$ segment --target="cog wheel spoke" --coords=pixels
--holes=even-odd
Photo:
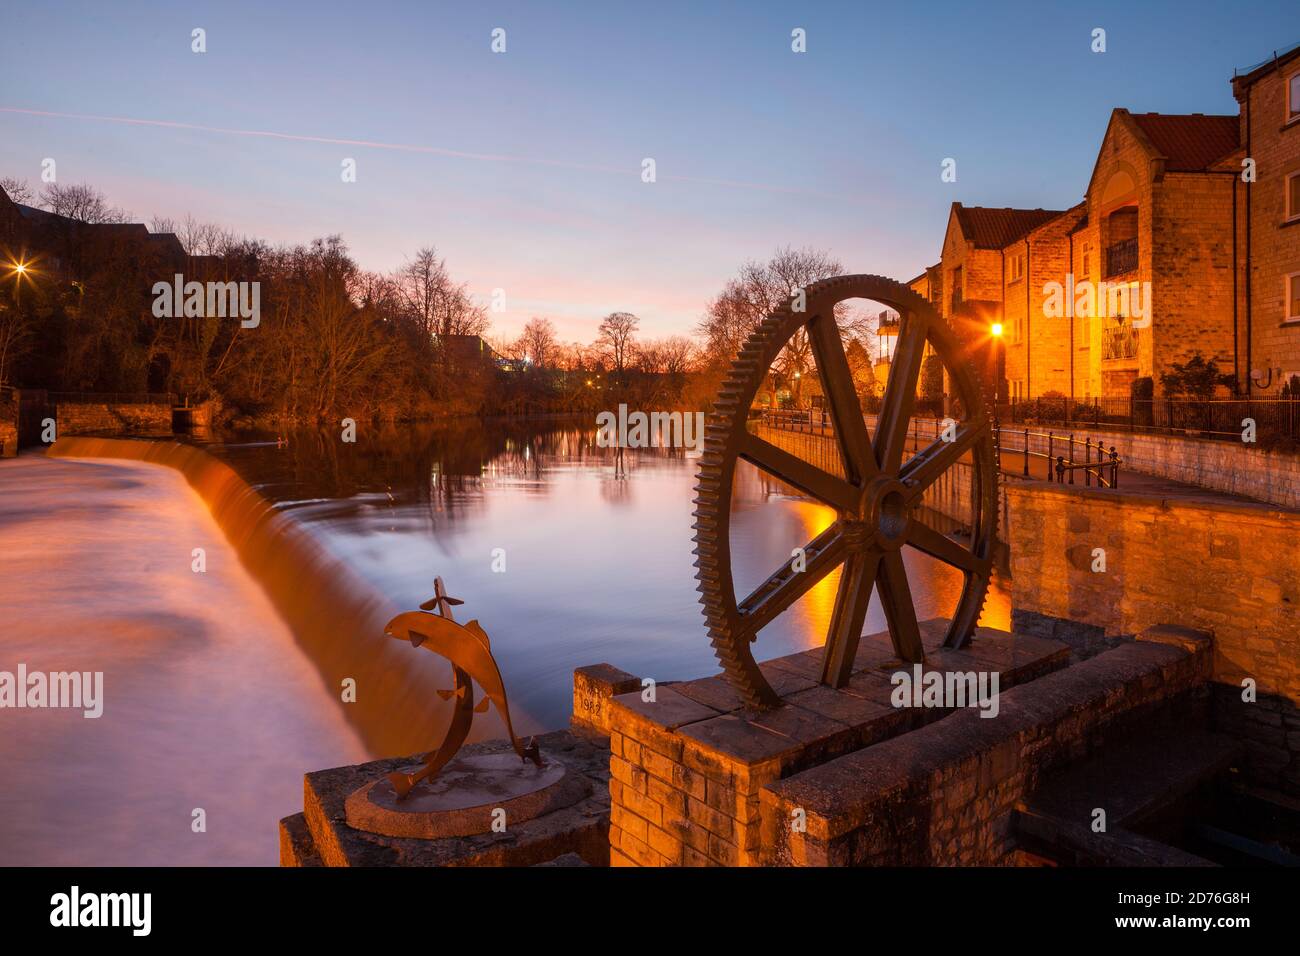
[[[908,544],[933,557],[963,571],[975,573],[989,573],[991,562],[976,555],[947,536],[931,528],[918,520],[914,519],[910,524],[906,540]]]
[[[921,662],[924,658],[918,623],[902,556],[899,551],[886,552],[881,562],[877,583],[879,592],[895,651],[901,659],[910,662]]]
[[[914,498],[920,496],[942,474],[958,462],[988,430],[963,422],[957,427],[953,441],[936,440],[909,459],[900,469],[900,477],[909,487]]]
[[[822,681],[832,687],[844,687],[850,680],[858,646],[882,556],[878,549],[851,555],[845,562],[839,583],[834,610],[829,627],[823,659]]]
[[[958,568],[964,581],[944,644],[948,647],[963,647],[975,629],[988,588],[997,523],[997,451],[989,424],[985,395],[960,343],[927,301],[902,284],[879,276],[853,275],[812,282],[805,288],[810,314],[796,313],[784,304],[757,325],[740,350],[707,417],[695,497],[695,565],[702,610],[711,643],[728,681],[748,707],[771,708],[782,702],[754,659],[753,643],[759,633],[839,566],[841,572],[823,658],[823,683],[841,687],[850,677],[871,595],[879,593],[896,654],[909,661],[922,661],[924,652],[902,550],[907,545]],[[733,489],[739,460],[745,460],[838,512],[834,523],[805,546],[805,570],[781,567],[741,602],[735,596],[729,536]],[[749,412],[773,362],[792,341],[801,344],[806,334],[834,424],[844,475],[832,474],[748,432]],[[873,299],[897,310],[904,317],[875,436],[865,426],[834,315],[834,305],[849,298]],[[927,347],[941,360],[964,414],[953,443],[936,443],[902,464],[916,388]],[[921,526],[912,514],[926,487],[957,466],[970,468],[971,539],[969,549]]]
[[[834,524],[803,547],[806,564],[803,571],[794,570],[793,561],[786,564],[738,604],[744,628],[753,635],[810,590],[842,562],[845,555],[845,541],[838,524]]]
[[[831,304],[822,308],[810,324],[810,340],[825,395],[829,402],[835,433],[850,483],[860,487],[877,475],[878,469],[874,452],[856,392]]]
[[[901,316],[899,341],[896,347],[878,420],[875,444],[879,469],[886,474],[897,474],[901,465],[907,438],[908,429],[915,405],[915,395],[927,339],[927,321],[916,313],[906,313]]]
[[[856,509],[860,494],[852,485],[838,477],[822,470],[802,459],[779,448],[747,431],[740,441],[738,452],[740,457],[839,511],[852,511]]]

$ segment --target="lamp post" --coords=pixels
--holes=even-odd
[[[998,408],[999,398],[999,382],[1000,378],[998,350],[1001,344],[1004,330],[1002,322],[994,321],[990,325],[989,375],[992,386],[993,401],[992,420],[995,442],[999,436]]]

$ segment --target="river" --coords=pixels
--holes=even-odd
[[[433,594],[433,577],[442,576],[451,594],[465,600],[457,619],[476,618],[490,635],[519,723],[529,731],[564,726],[570,710],[573,669],[602,661],[659,681],[696,678],[718,670],[702,621],[693,579],[691,522],[695,455],[678,449],[613,450],[596,446],[594,427],[554,421],[515,421],[447,426],[360,426],[354,444],[315,430],[231,439],[207,447],[398,608],[412,609]],[[833,513],[744,464],[737,478],[731,541],[737,591],[745,594],[830,522]],[[834,573],[761,633],[754,654],[760,660],[823,644],[838,575]],[[919,619],[948,615],[961,589],[960,573],[909,548],[904,550]],[[1003,580],[996,577],[981,623],[1006,628],[1009,621],[1009,597]],[[878,598],[873,596],[866,627],[868,633],[886,628]],[[930,515],[946,531],[950,521]]]

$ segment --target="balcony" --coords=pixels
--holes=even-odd
[[[1104,328],[1102,336],[1102,352],[1101,359],[1106,360],[1136,360],[1138,352],[1138,331],[1128,324]]]
[[[1138,265],[1138,240],[1134,238],[1115,242],[1106,248],[1106,265],[1104,278],[1111,278],[1135,271]]]

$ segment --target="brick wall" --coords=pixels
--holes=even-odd
[[[614,698],[610,710],[610,769],[611,777],[610,860],[612,866],[735,866],[756,863],[760,852],[758,818],[759,788],[781,775],[781,755],[753,761],[730,760],[703,740],[689,738],[675,730],[690,721],[735,720],[674,692],[670,687],[660,687],[654,703],[643,706],[639,693]]]
[[[1251,155],[1256,161],[1257,181],[1248,187],[1251,205],[1252,367],[1300,373],[1300,323],[1284,324],[1284,276],[1300,270],[1300,221],[1284,225],[1285,211],[1284,188],[1287,174],[1300,170],[1300,122],[1284,126],[1285,80],[1300,67],[1300,60],[1292,60],[1279,72],[1267,72],[1249,87],[1236,90],[1242,105],[1242,143],[1250,142]],[[1267,394],[1276,396],[1280,386],[1276,372]],[[1247,104],[1250,123],[1247,129]]]
[[[1198,352],[1207,359],[1216,359],[1224,372],[1233,372],[1233,176],[1210,173],[1166,173],[1152,191],[1154,210],[1151,240],[1152,320],[1149,336],[1153,348],[1150,363],[1143,363],[1142,374],[1154,376],[1157,393],[1163,394],[1160,376],[1175,363],[1184,363]]]
[[[1085,489],[1061,490],[1042,483],[1008,486],[1013,621],[1018,627],[1025,614],[1094,625],[1108,634],[1130,634],[1159,621],[1173,621],[1215,632],[1212,678],[1220,684],[1218,719],[1251,744],[1248,772],[1258,782],[1300,796],[1300,565],[1294,559],[1300,534],[1300,515],[1261,505],[1198,498],[1171,499]],[[1258,700],[1242,709],[1242,681],[1252,679]],[[1106,571],[1092,572],[1094,548],[1105,550]]]
[[[1048,282],[1064,282],[1069,262],[1069,229],[1077,222],[1077,215],[1067,212],[1030,232],[1026,237],[1003,249],[1007,272],[1003,305],[1004,345],[1006,352],[1006,379],[1020,383],[1024,395],[1039,395],[1048,390],[1070,395],[1069,345],[1071,319],[1065,316],[1047,317],[1045,287]],[[1013,281],[1009,272],[1012,256],[1022,256],[1028,264],[1023,277]]]
[[[997,720],[983,720],[974,711],[961,711],[942,720],[766,786],[761,795],[763,841],[775,864],[801,866],[903,865],[996,865],[1014,862],[1017,848],[1011,815],[1034,790],[1045,771],[1094,754],[1105,742],[1175,702],[1178,707],[1204,680],[1209,654],[1159,643],[1133,642],[1003,692],[1001,712]],[[805,821],[802,831],[791,825],[797,814]]]
[[[1261,689],[1300,701],[1300,566],[1293,559],[1300,530],[1300,514],[1274,509],[1268,505],[1201,498],[1169,498],[1075,487],[1067,489],[1036,482],[1008,485],[1013,607],[1100,626],[1109,634],[1129,634],[1168,620],[1216,633],[1214,679],[1233,684],[1248,676],[1256,679]],[[1105,549],[1106,572],[1091,571],[1095,548]]]

